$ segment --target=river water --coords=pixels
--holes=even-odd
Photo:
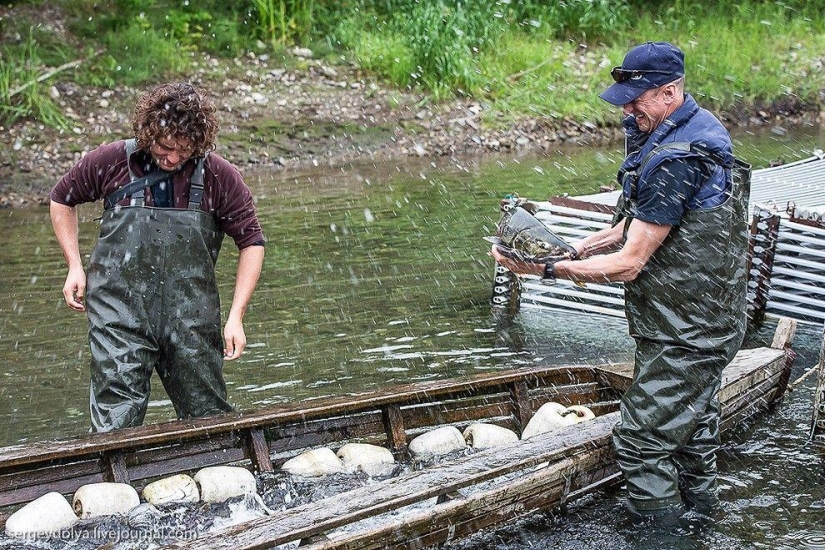
[[[241,359],[224,365],[230,401],[242,410],[405,383],[532,365],[629,361],[633,349],[624,320],[564,311],[524,311],[503,328],[491,313],[492,263],[483,236],[494,233],[499,199],[510,191],[534,199],[591,193],[611,181],[622,156],[618,148],[565,148],[543,156],[505,156],[470,159],[413,159],[390,163],[368,162],[303,170],[244,169],[268,240],[264,272],[244,323],[250,347]],[[60,294],[66,271],[44,207],[0,212],[0,445],[80,435],[88,429],[88,357],[86,316],[69,311]],[[688,548],[825,548],[825,497],[820,459],[805,445],[813,388],[811,379],[770,414],[732,436],[720,458],[726,516],[714,526],[682,537]],[[634,529],[622,524],[621,490],[576,506],[577,513],[520,522],[476,542],[484,548],[631,548],[639,542]],[[792,161],[825,146],[822,132],[818,128],[767,129],[759,132],[741,132],[735,136],[737,153],[758,168],[778,159]],[[808,325],[798,330],[795,377],[818,359],[822,328]],[[237,253],[231,242],[226,242],[218,263],[224,312],[228,311]],[[96,238],[99,204],[81,207],[81,251],[87,256]],[[172,419],[175,414],[156,376],[147,423]],[[772,338],[770,323],[748,340],[755,346]]]

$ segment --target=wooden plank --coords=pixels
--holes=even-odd
[[[169,457],[130,468],[130,474],[134,483],[138,480],[164,476],[184,472],[197,470],[205,467],[240,462],[246,459],[244,450],[237,448],[229,448],[213,451],[207,451],[197,454],[190,454],[177,457]]]
[[[595,373],[598,379],[605,385],[614,388],[620,395],[629,389],[632,382],[634,367],[633,363],[621,363],[623,364],[607,365],[594,368]]]
[[[774,353],[760,355],[760,368],[749,372],[738,365],[734,365],[730,368],[723,371],[722,387],[719,393],[719,400],[722,402],[731,400],[740,395],[746,394],[751,388],[765,379],[779,374],[783,371],[785,363],[785,354],[776,350],[766,350]]]
[[[264,431],[260,428],[256,428],[248,431],[244,438],[245,442],[245,457],[250,460],[254,473],[270,472],[274,471],[270,455],[270,449],[265,437]]]
[[[538,390],[530,393],[530,405],[532,410],[535,411],[543,404],[552,401],[557,402],[566,406],[575,405],[587,405],[604,401],[612,401],[618,399],[620,394],[611,388],[594,388],[593,391],[585,393],[560,393],[549,391]]]
[[[360,436],[366,436],[370,434],[384,432],[384,424],[380,408],[350,415],[304,421],[285,423],[272,426],[264,426],[267,435],[273,446],[275,441],[282,440],[287,441],[310,434],[320,434],[327,433],[344,434],[351,433]],[[281,450],[288,450],[289,446],[281,447]]]
[[[563,380],[593,380],[589,367],[573,366],[568,367],[545,367],[522,369],[500,373],[477,375],[460,380],[439,381],[411,384],[386,390],[270,407],[254,413],[236,413],[160,423],[64,440],[38,442],[0,448],[0,469],[35,463],[70,460],[86,456],[98,456],[106,452],[120,450],[125,452],[153,446],[175,444],[193,440],[203,440],[262,426],[270,426],[345,415],[380,408],[388,404],[396,405],[432,402],[443,396],[477,393],[492,387],[505,387],[509,382],[523,378],[550,383]]]
[[[749,407],[751,403],[758,402],[765,405],[758,408],[767,408],[778,396],[777,383],[783,374],[780,372],[776,372],[750,388],[749,392],[737,395],[732,399],[721,403],[722,415],[723,419]]]
[[[270,445],[271,455],[279,455],[294,454],[299,451],[322,446],[329,446],[350,439],[359,439],[374,438],[380,435],[382,440],[386,437],[383,428],[383,424],[379,425],[371,423],[367,425],[350,427],[352,428],[340,427],[325,431],[315,431],[279,439],[272,439]]]
[[[771,347],[775,349],[784,350],[790,348],[792,342],[794,338],[797,326],[797,322],[791,319],[782,317],[779,321],[777,325]]]
[[[102,460],[104,477],[107,482],[118,483],[131,483],[124,456],[122,452],[111,452],[105,454]]]
[[[382,417],[384,420],[385,431],[390,450],[397,459],[405,456],[407,451],[407,445],[406,436],[403,418],[400,411],[400,407],[395,405],[387,405],[382,408]]]
[[[619,410],[620,403],[618,399],[617,400],[594,403],[587,405],[596,416],[600,416],[614,412]]]
[[[748,324],[759,326],[764,320],[774,262],[777,241],[780,222],[780,216],[774,212],[769,211],[762,208],[755,208],[750,227],[750,237],[748,241],[747,266],[746,267],[749,281],[748,294]]]
[[[304,505],[257,520],[245,523],[194,541],[181,541],[164,548],[199,550],[243,550],[262,549],[319,534],[334,528],[458,490],[547,462],[556,462],[577,454],[610,444],[610,433],[618,418],[618,414],[614,413],[556,432],[518,442],[506,448],[493,448],[444,465],[437,469],[418,471],[382,482],[380,491],[375,484],[331,497],[320,502]]]
[[[461,537],[506,520],[557,504],[574,489],[579,489],[590,484],[593,477],[588,473],[603,471],[604,466],[612,460],[610,446],[604,446],[592,452],[575,455],[526,475],[514,481],[508,480],[463,498],[386,519],[377,526],[371,521],[367,527],[349,533],[342,539],[328,541],[308,546],[306,550],[363,550],[391,548],[422,548],[445,542],[453,538]]]
[[[568,197],[557,196],[549,199],[549,202],[554,205],[591,212],[595,212],[612,215],[615,211],[615,205],[609,205],[591,202]]]
[[[758,398],[749,402],[743,407],[728,415],[723,417],[720,423],[720,428],[723,432],[743,424],[743,422],[763,411],[768,407],[768,399]]]
[[[38,484],[47,484],[73,478],[86,478],[90,476],[96,476],[102,480],[103,476],[100,460],[96,458],[81,462],[57,466],[47,466],[37,471],[26,469],[8,472],[0,476],[0,494]]]
[[[533,409],[529,401],[529,391],[527,387],[527,383],[522,380],[509,383],[511,406],[513,410],[513,415],[518,425],[518,433],[522,433],[521,432],[533,416]]]
[[[80,476],[61,479],[43,483],[39,481],[36,485],[22,486],[5,490],[0,495],[0,506],[5,507],[29,502],[38,498],[49,492],[57,492],[63,494],[72,494],[79,487],[87,484],[105,482],[102,472],[84,476]]]
[[[242,445],[239,434],[230,433],[228,434],[219,434],[214,437],[171,444],[160,445],[135,450],[125,455],[127,464],[131,468],[165,460],[179,458],[190,455],[194,456],[231,449],[240,449]]]
[[[790,379],[793,364],[796,356],[795,352],[790,348],[796,331],[797,321],[787,318],[782,318],[779,322],[771,346],[772,348],[784,350],[785,354],[785,361],[782,376],[778,383],[776,399],[781,398],[786,393]]]
[[[817,372],[817,384],[813,401],[813,409],[811,421],[811,429],[809,439],[817,445],[825,445],[825,335],[823,335]]]

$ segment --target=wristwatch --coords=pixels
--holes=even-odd
[[[542,278],[543,283],[545,281],[549,283],[553,283],[556,279],[554,263],[546,263],[545,266]]]

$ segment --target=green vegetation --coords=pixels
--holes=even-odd
[[[61,129],[68,129],[68,122],[51,99],[42,82],[40,68],[43,64],[40,57],[41,50],[33,38],[32,30],[21,46],[9,55],[4,54],[0,60],[0,121],[6,120],[12,121],[29,116],[34,116],[45,124]]]
[[[0,20],[0,116],[6,125],[21,117],[34,117],[51,126],[66,124],[47,95],[52,81],[68,78],[85,85],[143,84],[186,74],[192,56],[203,53],[232,59],[248,52],[277,54],[288,62],[287,48],[294,45],[308,46],[332,64],[348,59],[398,86],[415,88],[436,101],[454,95],[470,96],[488,104],[493,115],[501,120],[536,114],[598,122],[613,118],[611,110],[596,97],[606,84],[608,68],[619,63],[628,47],[644,40],[669,40],[686,50],[689,89],[712,109],[792,100],[817,103],[825,84],[822,53],[825,49],[825,4],[800,0],[723,0],[713,3],[678,0],[671,2],[604,0],[389,0],[242,0],[234,3],[221,0],[64,0],[59,2],[74,44],[36,19],[37,7],[50,4],[41,0],[19,1],[32,16]],[[51,71],[82,58],[81,69]]]

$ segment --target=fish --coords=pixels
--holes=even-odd
[[[497,245],[501,254],[509,258],[521,261],[536,263],[550,263],[562,260],[575,258],[576,254],[575,250],[572,246],[550,230],[527,209],[522,204],[515,204],[509,208],[505,209],[497,226],[496,236],[484,237],[487,241]]]

